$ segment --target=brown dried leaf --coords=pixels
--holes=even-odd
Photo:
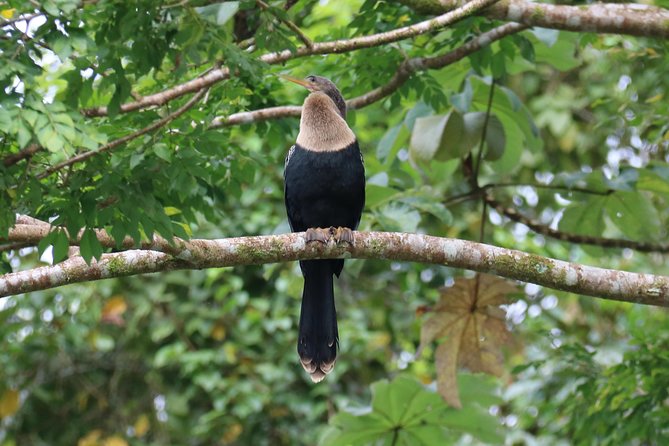
[[[440,300],[432,310],[434,314],[423,324],[421,331],[421,342],[417,354],[430,342],[443,338],[435,353],[438,391],[451,406],[461,407],[458,392],[456,374],[458,365],[474,372],[482,372],[499,376],[503,371],[503,357],[501,347],[510,340],[511,336],[506,327],[505,312],[498,306],[508,302],[508,295],[516,291],[516,286],[495,276],[479,274],[475,279],[458,278],[452,288],[442,288]]]
[[[123,316],[127,309],[127,304],[123,296],[117,295],[107,300],[102,310],[101,319],[102,322],[119,326],[123,326],[125,322]]]
[[[0,396],[0,420],[4,418],[15,414],[18,410],[20,406],[20,400],[18,391],[13,389],[6,389]]]

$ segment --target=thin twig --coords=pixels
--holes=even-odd
[[[585,194],[606,196],[611,195],[614,191],[613,189],[609,189],[601,191],[594,190],[585,188],[562,185],[558,185],[535,183],[505,182],[503,183],[492,183],[482,186],[482,188],[487,189],[515,187],[528,187],[540,189],[558,190],[571,193],[572,192]]]
[[[615,191],[611,189],[603,191],[598,191],[584,188],[561,185],[557,185],[533,183],[508,182],[510,183],[491,183],[480,186],[477,190],[473,190],[449,197],[446,198],[443,203],[445,205],[451,205],[476,198],[483,194],[487,190],[499,188],[518,187],[528,187],[540,189],[556,190],[571,193],[576,193],[606,196],[610,195]]]
[[[304,43],[307,48],[313,48],[313,43],[300,29],[295,23],[288,19],[284,19],[275,15],[278,20],[283,23]],[[256,0],[256,2],[262,9],[267,10],[271,9],[270,5],[261,0]]]
[[[534,232],[562,241],[578,244],[584,244],[598,246],[606,248],[627,248],[641,252],[648,252],[669,253],[669,243],[660,243],[637,241],[633,241],[624,239],[608,238],[576,234],[559,231],[525,216],[515,209],[505,206],[494,198],[489,194],[484,194],[484,198],[486,202],[500,213],[511,220],[526,226]]]

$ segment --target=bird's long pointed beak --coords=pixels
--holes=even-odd
[[[297,78],[290,76],[281,74],[278,76],[286,80],[302,86],[306,88],[310,91],[314,91],[315,87],[314,84],[306,80]]]

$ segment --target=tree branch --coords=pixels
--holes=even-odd
[[[518,22],[530,27],[536,26],[581,32],[614,33],[663,38],[669,37],[669,11],[658,7],[636,4],[598,4],[573,6],[536,3],[519,0],[503,0],[495,5],[495,0],[473,0],[456,9],[457,1],[423,0],[401,0],[406,4],[413,6],[422,5],[423,10],[433,13],[453,10],[433,19],[383,33],[349,39],[318,43],[313,43],[313,47],[303,46],[292,52],[288,50],[263,55],[259,59],[268,64],[278,64],[294,58],[323,54],[340,53],[381,45],[412,37],[450,25],[485,8],[484,15],[494,19]],[[230,74],[228,67],[219,67],[200,77],[155,94],[146,96],[138,101],[127,103],[121,106],[120,112],[125,113],[152,106],[162,105],[178,97],[207,87],[228,78]],[[82,114],[91,117],[108,115],[107,106],[82,109]]]
[[[387,83],[353,99],[347,100],[347,108],[352,109],[359,109],[372,104],[390,95],[399,89],[415,72],[430,69],[439,69],[456,62],[490,44],[507,36],[521,31],[528,28],[524,25],[509,23],[481,34],[457,48],[440,56],[408,59],[400,64],[395,74]],[[227,117],[217,117],[211,123],[210,128],[214,128],[259,122],[287,117],[301,117],[301,106],[277,106],[251,111],[235,113]]]
[[[548,226],[527,217],[520,213],[516,210],[505,206],[488,194],[483,193],[484,200],[501,214],[513,221],[523,224],[535,232],[556,239],[572,243],[593,245],[608,248],[627,248],[642,252],[648,252],[669,253],[669,244],[665,243],[658,243],[599,237],[568,233],[556,230]]]
[[[37,152],[43,149],[39,144],[32,143],[27,146],[15,154],[11,154],[7,156],[3,159],[3,163],[4,167],[8,167],[13,165],[21,161],[21,160],[29,158]]]
[[[9,231],[8,238],[0,238],[0,243],[13,244],[21,244],[20,247],[35,246],[51,232],[54,228],[50,224],[36,220],[37,223],[30,222],[24,219],[31,218],[23,215],[17,218],[17,222]],[[112,236],[102,229],[93,229],[100,244],[106,248],[117,248],[127,250],[137,248],[162,252],[175,255],[179,255],[181,251],[172,243],[168,240],[155,235],[151,241],[145,241],[138,245],[131,237],[125,237],[118,245]],[[73,238],[64,227],[57,227],[58,230],[64,231],[68,238],[71,246],[78,246],[83,235],[84,229],[80,230],[76,238]],[[0,245],[1,248],[7,245]],[[174,239],[180,241],[180,239]]]
[[[499,0],[473,0],[458,8],[443,14],[435,18],[412,25],[377,34],[353,38],[320,43],[313,43],[312,47],[302,46],[293,51],[287,50],[266,54],[260,57],[259,60],[270,65],[282,63],[291,59],[314,55],[350,52],[354,50],[382,45],[413,37],[448,26],[473,14],[477,11],[494,3]],[[162,105],[180,96],[206,88],[229,77],[231,71],[226,67],[220,67],[212,70],[205,75],[163,91],[152,95],[144,96],[141,100],[124,104],[120,107],[120,112],[124,113],[152,106]],[[108,114],[107,107],[103,106],[81,110],[83,114],[90,117],[103,116]]]
[[[589,5],[572,6],[568,5],[555,5],[529,2],[522,0],[511,0],[502,2],[486,11],[485,15],[490,18],[519,22],[530,26],[534,26],[581,32],[612,33],[661,38],[665,39],[669,37],[669,11],[662,8],[639,4],[629,4],[597,3]]]
[[[302,106],[276,106],[257,110],[235,113],[226,117],[217,117],[213,119],[209,127],[211,129],[227,126],[232,126],[237,125],[254,123],[287,117],[292,117],[299,118],[301,115]]]
[[[556,5],[520,0],[503,0],[483,11],[482,15],[492,19],[522,23],[528,26],[558,29],[578,32],[611,33],[661,38],[669,38],[669,10],[658,7],[640,4],[597,3],[588,5]],[[420,12],[430,14],[441,14],[462,4],[464,0],[400,0],[400,2]]]
[[[175,255],[149,250],[131,250],[117,253],[103,254],[100,260],[87,265],[81,257],[73,257],[59,264],[6,274],[0,277],[0,297],[58,287],[66,284],[180,269],[196,269],[242,265],[252,265],[321,258],[348,258],[377,259],[428,263],[473,270],[580,294],[622,301],[662,306],[669,306],[669,277],[604,269],[556,260],[522,252],[469,241],[414,234],[374,232],[355,232],[355,245],[337,246],[333,244],[306,243],[304,233],[207,240],[175,241]]]

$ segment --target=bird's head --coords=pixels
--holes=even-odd
[[[320,76],[310,75],[303,79],[282,75],[281,77],[291,82],[295,83],[304,87],[311,92],[320,92],[324,93],[329,97],[330,97],[337,107],[341,116],[345,119],[346,115],[346,104],[344,98],[335,84],[327,78]]]

